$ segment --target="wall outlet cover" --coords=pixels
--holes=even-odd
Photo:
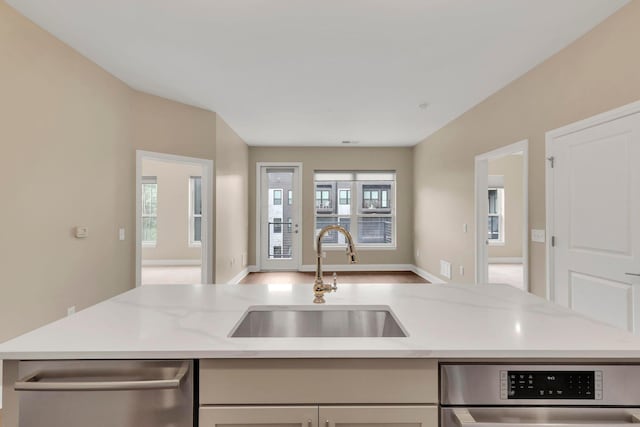
[[[545,230],[536,229],[532,229],[531,232],[531,239],[533,242],[544,243],[545,241]]]

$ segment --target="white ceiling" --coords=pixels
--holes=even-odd
[[[7,0],[13,6],[42,27],[136,89],[218,112],[250,145],[339,145],[342,140],[356,140],[362,145],[399,146],[415,144],[579,37],[629,1],[623,0],[171,0]],[[417,107],[424,102],[430,103],[426,110]]]

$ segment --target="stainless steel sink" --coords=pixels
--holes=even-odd
[[[248,309],[230,335],[232,337],[407,337],[406,333],[391,311],[388,306],[358,306],[354,307],[326,306],[256,306]]]

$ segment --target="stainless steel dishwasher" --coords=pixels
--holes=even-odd
[[[19,366],[19,381],[15,383],[15,390],[19,392],[19,427],[25,427],[190,427],[194,427],[194,374],[193,361],[184,360],[174,361],[20,361]]]
[[[561,365],[537,364],[533,365],[443,364],[441,368],[441,412],[440,423],[442,427],[620,427],[640,422],[640,365]]]

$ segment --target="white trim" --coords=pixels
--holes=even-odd
[[[444,284],[448,283],[444,280],[429,272],[414,265],[412,266],[412,271],[419,276],[429,281],[430,283],[435,284]]]
[[[522,264],[523,262],[523,258],[521,257],[490,257],[488,260],[489,264]]]
[[[260,268],[256,265],[249,265],[247,268],[249,273],[260,272]]]
[[[555,156],[552,145],[555,139],[596,126],[635,114],[640,113],[640,100],[587,118],[546,132],[545,137],[545,159]],[[554,169],[550,167],[550,162],[545,160],[545,175],[546,227],[545,225],[546,235],[545,243],[546,249],[546,294],[548,300],[555,301],[554,272],[555,267],[554,262],[553,249],[551,245],[552,236],[554,235],[554,221],[553,221],[555,209],[553,202],[553,190],[555,185],[554,178]]]
[[[522,152],[523,164],[522,172],[523,176],[523,199],[524,203],[523,212],[523,242],[522,255],[524,290],[530,291],[529,276],[529,165],[529,157],[528,140],[526,139],[482,154],[475,156],[475,192],[474,196],[476,253],[475,257],[476,283],[488,282],[484,269],[479,269],[486,259],[488,264],[488,245],[486,245],[486,221],[485,214],[481,208],[483,205],[480,201],[488,180],[488,160]]]
[[[327,265],[323,264],[322,269],[325,271],[413,271],[414,267],[412,264],[337,264]],[[299,271],[304,272],[315,272],[316,266],[315,265],[302,265]]]
[[[181,163],[202,166],[202,202],[203,206],[202,227],[206,232],[201,245],[202,284],[213,283],[214,271],[213,257],[214,245],[214,230],[215,226],[214,219],[214,164],[213,160],[140,150],[136,150],[136,179],[135,234],[136,238],[135,253],[135,279],[136,287],[141,287],[142,249],[141,236],[142,232],[141,221],[141,195],[142,173],[142,163],[144,159]]]
[[[202,266],[202,260],[200,259],[149,259],[147,260],[142,260],[141,263],[142,266]]]
[[[249,268],[244,268],[246,269],[241,270],[238,274],[228,281],[227,284],[237,284],[249,274]]]
[[[297,179],[298,193],[298,237],[298,242],[295,255],[298,261],[298,269],[302,262],[303,222],[302,208],[303,192],[303,162],[256,162],[256,188],[255,186],[256,200],[255,209],[256,215],[255,222],[255,238],[256,242],[255,247],[256,271],[261,271],[262,258],[261,247],[262,243],[261,220],[261,215],[262,171],[262,167],[297,167],[298,175]],[[284,202],[284,193],[283,195],[283,204]]]

